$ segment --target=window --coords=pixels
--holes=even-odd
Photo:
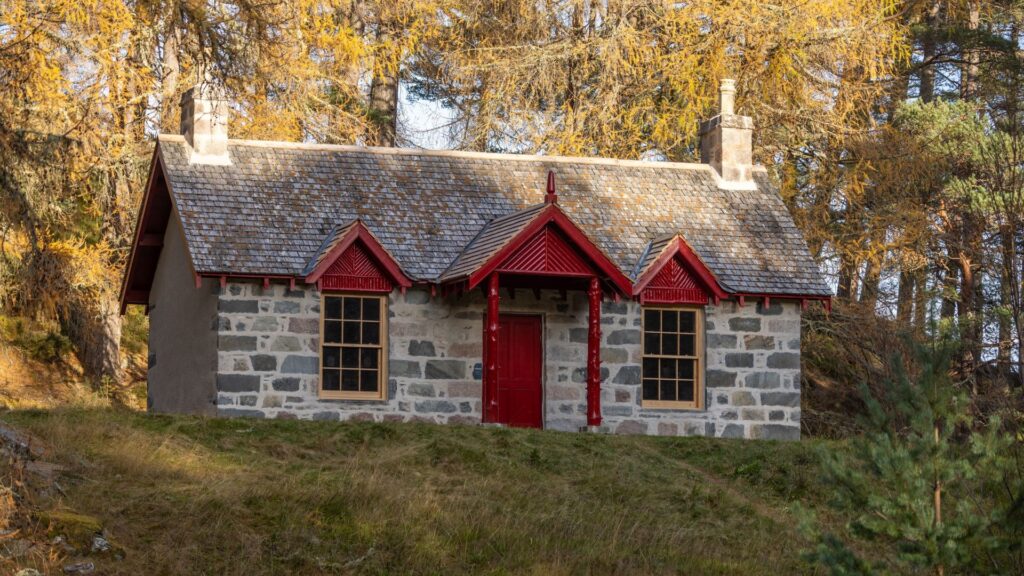
[[[644,407],[659,408],[701,408],[703,404],[702,368],[703,344],[703,310],[689,308],[645,308],[643,312],[643,354],[642,403]]]
[[[384,297],[383,296],[324,295],[322,302],[320,396],[325,398],[348,399],[381,399],[385,398],[386,358],[384,353],[386,337],[386,302]]]

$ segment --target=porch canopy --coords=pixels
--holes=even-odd
[[[603,294],[607,291],[616,297],[633,295],[630,281],[565,212],[558,206],[553,174],[549,174],[547,192],[544,202],[490,221],[465,248],[438,280],[447,288],[467,291],[483,285],[488,299],[484,329],[483,418],[485,422],[496,422],[498,411],[498,396],[495,392],[498,377],[500,288],[562,289],[586,290],[589,302],[587,364],[587,426],[599,426],[601,422],[600,395],[600,313]]]

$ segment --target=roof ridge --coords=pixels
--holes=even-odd
[[[600,157],[566,156],[483,152],[456,150],[436,150],[417,148],[378,147],[355,145],[325,144],[262,140],[229,139],[229,144],[253,147],[344,152],[358,152],[385,155],[409,155],[521,161],[628,166],[647,168],[667,168],[683,170],[706,170],[718,175],[709,164],[648,160],[637,160]],[[175,134],[158,134],[157,141],[184,142],[184,136]],[[767,171],[763,165],[756,165],[752,168],[756,171]]]

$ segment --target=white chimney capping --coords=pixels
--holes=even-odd
[[[719,187],[730,189],[756,189],[756,184],[753,180],[752,140],[753,120],[749,117],[735,114],[735,81],[731,79],[722,79],[720,87],[719,114],[700,124],[700,139],[701,161],[711,166],[719,177]]]
[[[191,148],[190,163],[196,164],[227,165],[231,163],[228,151],[228,123],[230,108],[229,103],[222,88],[210,82],[204,82],[184,92],[181,99],[181,133]]]

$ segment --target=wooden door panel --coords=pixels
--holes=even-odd
[[[498,421],[514,427],[542,427],[543,421],[542,367],[543,361],[542,324],[540,316],[523,316],[507,315],[499,318],[499,345],[497,395],[498,405]]]

